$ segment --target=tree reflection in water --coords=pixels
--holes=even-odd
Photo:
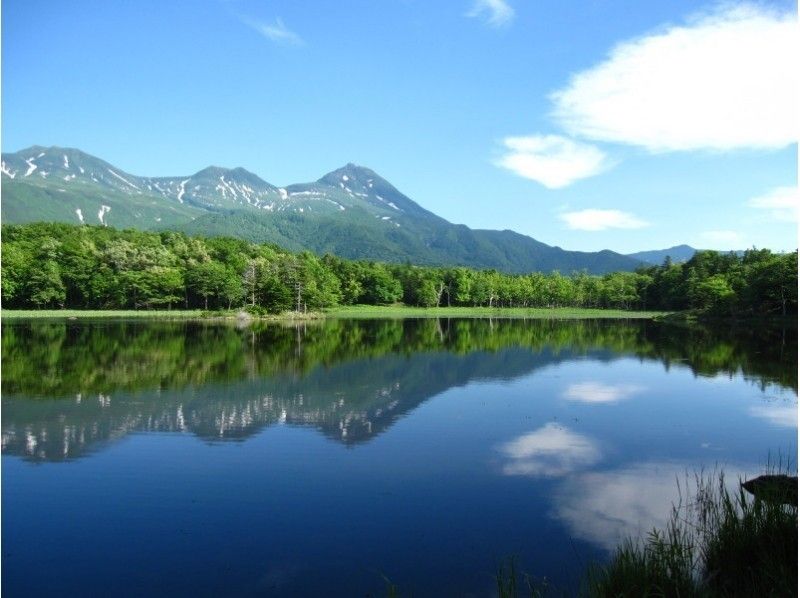
[[[773,384],[797,390],[796,349],[793,331],[677,326],[657,322],[596,320],[576,321],[532,320],[410,319],[402,320],[333,320],[293,326],[257,323],[244,328],[212,322],[120,321],[70,322],[4,322],[2,344],[2,451],[34,460],[60,461],[75,458],[131,431],[188,431],[208,441],[244,439],[270,424],[308,425],[347,445],[367,441],[388,428],[395,420],[438,393],[477,380],[510,380],[555,363],[585,357],[606,362],[624,356],[663,362],[665,367],[688,367],[697,375],[708,376],[740,374],[763,387]],[[585,400],[590,389],[595,400],[611,400],[611,390],[574,387],[571,400]],[[613,394],[616,399],[636,392],[628,387]]]

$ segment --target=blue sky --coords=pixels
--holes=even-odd
[[[372,168],[421,205],[451,221],[477,228],[511,229],[568,249],[632,252],[680,244],[722,249],[756,246],[788,251],[797,247],[798,38],[796,3],[775,1],[756,4],[626,0],[346,0],[214,0],[202,2],[4,0],[2,7],[2,151],[15,151],[34,144],[78,147],[136,175],[188,175],[210,164],[245,167],[277,186],[312,180],[350,161]]]

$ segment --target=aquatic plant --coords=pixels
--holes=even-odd
[[[793,596],[797,590],[797,503],[789,505],[748,495],[740,484],[733,488],[728,483],[723,471],[708,474],[698,473],[695,478],[696,487],[690,500],[675,506],[668,524],[664,530],[654,530],[642,541],[628,540],[619,547],[607,565],[596,565],[589,570],[583,592],[589,596],[607,597],[612,596]],[[778,463],[777,470],[788,471],[788,463]]]
[[[579,596],[591,598],[649,597],[700,598],[739,596],[796,596],[798,579],[797,503],[788,504],[783,500],[774,500],[771,493],[751,495],[745,489],[754,485],[747,482],[731,485],[722,471],[696,473],[691,491],[688,482],[679,485],[682,499],[673,508],[669,521],[663,529],[654,529],[643,538],[629,538],[620,545],[607,563],[590,565],[579,591]],[[518,572],[514,558],[497,567],[495,578],[498,598],[558,596],[558,589],[544,582],[535,584],[528,574]],[[798,479],[787,475],[791,468],[788,461],[779,459],[777,464],[767,464],[767,477],[757,478],[768,483],[778,479],[785,487]]]

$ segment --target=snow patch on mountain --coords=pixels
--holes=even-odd
[[[238,195],[236,190],[229,182],[225,180],[224,175],[221,175],[219,178],[221,184],[216,186],[216,189],[222,193],[224,199],[228,199],[227,198],[228,191],[232,195],[234,199],[238,199]]]
[[[3,162],[0,162],[0,169],[2,173],[9,177],[9,178],[14,179],[16,175],[16,171],[12,172],[9,168],[5,161],[1,161]]]
[[[69,160],[67,155],[63,155],[64,167],[65,169],[69,169]]]
[[[24,176],[27,177],[31,175],[38,167],[34,162],[35,158],[31,157],[25,161],[28,166],[28,170],[26,172]]]
[[[340,211],[345,211],[345,207],[341,204],[340,203],[333,200],[329,199],[326,198],[329,202],[335,205],[339,208]]]
[[[181,181],[177,198],[180,203],[183,203],[183,197],[185,193],[185,186],[189,179],[188,179]]]
[[[105,221],[105,215],[109,212],[111,211],[111,207],[110,207],[106,205],[101,205],[100,209],[98,212],[98,217],[100,221],[103,226],[107,226],[107,223]]]
[[[139,187],[129,181],[117,173],[110,169],[107,169],[109,173],[133,188],[139,190]]]
[[[75,212],[81,224],[84,224],[84,218],[82,212],[83,211],[79,208],[77,208],[76,207]]]

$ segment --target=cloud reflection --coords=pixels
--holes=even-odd
[[[679,504],[682,489],[684,498],[694,491],[694,465],[686,463],[660,462],[651,462],[632,465],[618,470],[601,472],[588,472],[576,475],[563,483],[554,498],[554,516],[565,523],[573,536],[593,543],[611,551],[627,538],[640,538],[654,528],[661,528],[667,523],[674,505]],[[758,467],[726,467],[726,485],[732,490],[738,486],[739,480],[754,475]]]
[[[763,419],[776,426],[790,428],[798,426],[798,416],[797,405],[784,405],[768,404],[751,407],[749,411],[750,415]]]
[[[575,401],[585,403],[614,403],[632,396],[645,390],[643,386],[632,384],[605,384],[601,382],[594,382],[590,381],[570,385],[563,394],[563,398],[571,401]]]
[[[570,431],[566,428],[553,423],[549,423],[539,429],[516,438],[502,445],[499,450],[509,458],[509,462],[504,465],[503,470],[504,475],[520,475],[536,477],[556,477],[565,475],[577,469],[594,464],[600,459],[601,453],[593,441],[582,435]]]

